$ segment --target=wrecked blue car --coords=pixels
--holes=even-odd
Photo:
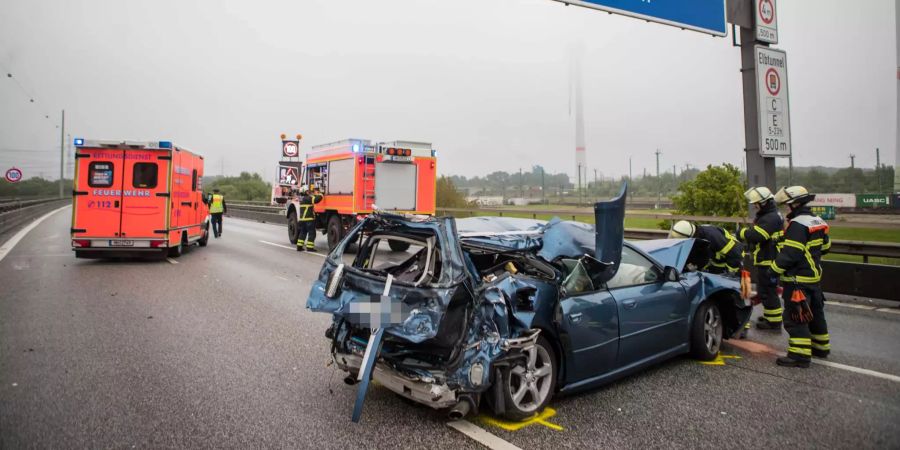
[[[595,204],[596,226],[575,222],[483,217],[462,219],[374,214],[361,221],[330,253],[306,301],[309,310],[333,314],[333,322],[326,332],[335,365],[348,373],[345,382],[359,385],[353,420],[358,422],[369,381],[373,379],[397,394],[436,409],[446,409],[455,420],[486,406],[499,416],[519,421],[540,411],[554,395],[595,387],[686,352],[701,360],[715,359],[722,341],[739,332],[750,316],[750,307],[741,299],[739,281],[692,270],[706,265],[704,242],[691,239],[623,242],[625,188],[616,199]],[[390,251],[394,247],[410,247],[405,252]]]

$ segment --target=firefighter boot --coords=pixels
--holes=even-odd
[[[757,329],[764,330],[779,331],[780,333],[782,326],[782,322],[772,322],[763,318],[759,320],[756,325]]]
[[[823,359],[827,359],[829,355],[830,351],[828,350],[821,350],[814,348],[813,348],[811,354],[812,352],[812,356],[818,358]]]
[[[302,240],[298,240],[296,246],[296,250],[299,251],[305,251],[306,241]]]
[[[810,362],[807,360],[802,360],[793,358],[786,356],[781,357],[777,358],[776,363],[777,365],[787,367],[807,368],[810,366]]]

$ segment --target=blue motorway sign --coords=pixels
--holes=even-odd
[[[719,36],[726,36],[726,17],[725,0],[555,0],[563,3],[577,5],[629,16]]]

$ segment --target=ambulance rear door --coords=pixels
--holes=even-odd
[[[73,199],[72,238],[119,238],[121,223],[121,213],[124,159],[124,151],[120,149],[90,148],[79,148],[76,153],[76,178]]]
[[[122,215],[120,236],[124,238],[153,238],[164,239],[167,227],[167,213],[168,191],[171,156],[170,150],[129,149],[125,151],[123,168],[122,205],[121,213]]]

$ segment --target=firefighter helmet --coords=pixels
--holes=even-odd
[[[773,198],[771,191],[766,187],[753,187],[745,192],[744,196],[749,203],[754,204],[758,204],[763,203]]]
[[[815,195],[810,194],[806,188],[802,186],[790,186],[788,187],[783,187],[775,194],[775,200],[780,204],[784,204],[793,205],[806,203],[815,199]]]
[[[696,226],[692,223],[686,220],[682,220],[675,223],[672,227],[669,233],[668,237],[671,239],[681,239],[693,237],[696,231]]]

